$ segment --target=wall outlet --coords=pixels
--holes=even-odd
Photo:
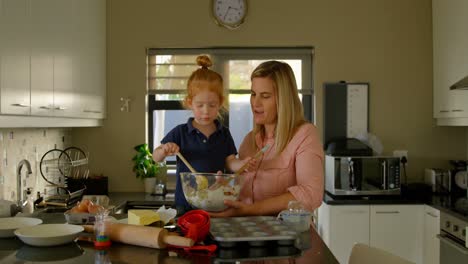
[[[401,157],[399,158],[406,157],[407,161],[408,159],[408,151],[406,150],[394,150],[393,152],[393,156],[396,157]]]

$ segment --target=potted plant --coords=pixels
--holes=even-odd
[[[132,159],[134,163],[133,170],[138,178],[145,181],[145,193],[153,193],[156,185],[156,181],[164,175],[159,175],[166,172],[165,163],[163,162],[155,162],[153,159],[152,154],[148,147],[146,143],[135,146],[134,148],[137,153]]]

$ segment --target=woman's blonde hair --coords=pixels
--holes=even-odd
[[[187,83],[187,94],[183,102],[184,106],[188,108],[194,96],[200,91],[206,89],[217,94],[219,98],[221,110],[225,109],[224,105],[225,101],[225,98],[223,90],[223,80],[222,76],[218,73],[214,71],[209,69],[213,64],[211,60],[207,55],[201,55],[196,58],[197,65],[202,66],[194,71],[190,76]],[[217,116],[221,117],[220,114]]]
[[[277,105],[277,122],[275,130],[275,139],[276,153],[279,154],[284,150],[293,137],[298,127],[306,122],[303,111],[302,105],[298,95],[298,91],[294,74],[292,68],[286,63],[278,61],[266,61],[257,66],[251,75],[251,81],[255,78],[268,78],[273,81]],[[255,137],[259,132],[263,139],[265,136],[265,129],[263,125],[254,124],[253,135],[254,139],[253,142],[255,142]]]

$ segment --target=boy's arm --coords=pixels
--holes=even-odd
[[[175,155],[178,151],[179,153],[179,146],[176,144],[171,142],[167,142],[169,143],[163,144],[154,149],[153,154],[153,159],[154,161],[159,162],[165,159],[167,157],[165,156]]]

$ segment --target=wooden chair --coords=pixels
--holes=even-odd
[[[383,250],[366,245],[364,244],[358,243],[353,246],[349,259],[348,264],[376,264],[374,263],[383,264],[415,264],[412,262],[395,255]]]

